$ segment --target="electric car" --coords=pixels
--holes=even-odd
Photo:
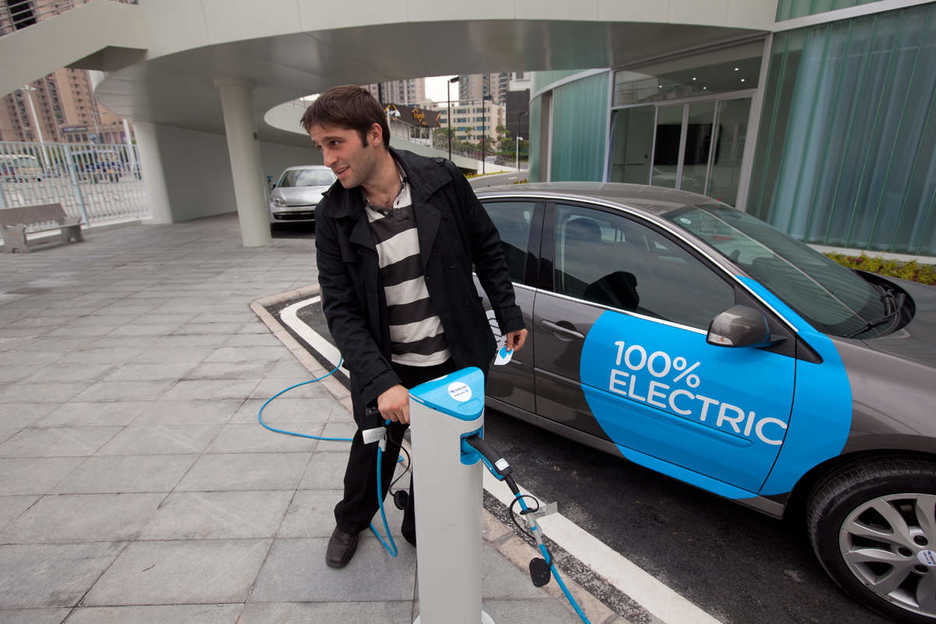
[[[477,195],[499,230],[517,298],[530,332],[528,346],[507,365],[491,368],[487,390],[490,407],[777,517],[794,514],[803,520],[819,563],[848,594],[890,617],[913,623],[936,621],[936,288],[847,269],[755,218],[709,198],[686,192],[635,184],[555,183],[486,188]]]
[[[271,191],[269,209],[271,227],[285,223],[314,223],[316,207],[322,198],[322,194],[333,184],[336,178],[330,168],[323,166],[296,166],[285,169]]]

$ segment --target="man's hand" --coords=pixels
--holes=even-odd
[[[398,384],[385,391],[378,396],[377,403],[378,410],[384,419],[402,423],[409,424],[409,397],[408,390],[403,386]]]
[[[505,339],[505,345],[508,350],[516,351],[521,349],[525,343],[526,338],[528,333],[526,329],[519,330],[508,332]]]

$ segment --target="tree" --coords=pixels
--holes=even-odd
[[[498,125],[496,129],[498,135],[497,148],[498,153],[505,156],[514,154],[516,147],[515,140],[511,135],[508,129],[502,125]]]

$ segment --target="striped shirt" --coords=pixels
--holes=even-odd
[[[405,178],[401,177],[402,188],[395,200],[391,210],[377,209],[367,203],[366,210],[376,245],[381,276],[387,303],[392,362],[402,365],[424,367],[437,365],[446,361],[450,356],[440,319],[432,311],[427,287],[421,264],[419,245],[409,186]]]

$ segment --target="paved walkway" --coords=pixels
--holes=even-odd
[[[324,550],[333,525],[331,510],[340,493],[346,446],[275,435],[257,426],[256,413],[263,400],[281,388],[310,378],[310,374],[248,307],[252,300],[316,283],[312,237],[276,238],[271,248],[243,249],[233,216],[168,226],[132,226],[89,233],[87,242],[20,255],[0,255],[0,623],[163,623],[370,622],[411,623],[419,607],[415,595],[415,550],[399,539],[400,556],[392,560],[369,533],[348,569],[334,572],[324,565]],[[482,573],[485,609],[499,622],[578,623],[564,601],[532,586],[526,573],[501,554],[504,543],[518,539],[487,517]],[[350,436],[354,427],[344,404],[319,384],[299,388],[270,405],[264,414],[271,425],[329,436]],[[623,621],[591,604],[594,624]],[[391,524],[398,535],[400,517],[393,508]],[[453,582],[460,572],[453,561]]]

